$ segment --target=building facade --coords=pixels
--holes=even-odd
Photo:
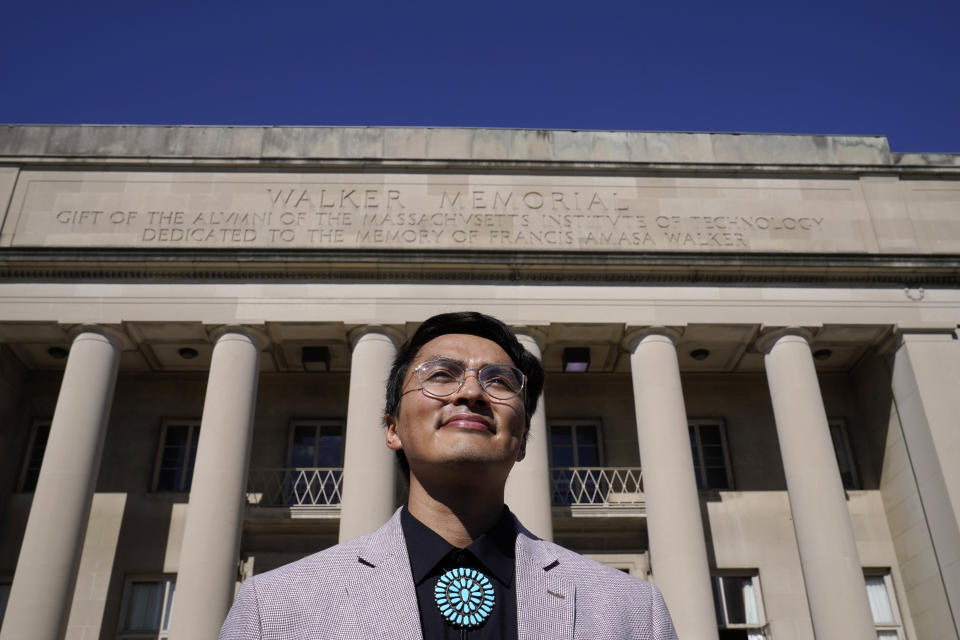
[[[404,499],[404,483],[382,438],[383,384],[396,347],[428,316],[450,310],[479,310],[505,320],[547,369],[546,391],[532,425],[528,454],[511,475],[506,502],[536,534],[659,585],[683,638],[803,640],[845,638],[956,639],[960,611],[960,155],[891,154],[883,137],[853,137],[456,129],[7,126],[0,136],[0,639],[213,639],[240,581],[379,526]]]

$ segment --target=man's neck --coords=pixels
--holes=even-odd
[[[452,545],[459,548],[467,547],[496,524],[502,514],[504,505],[502,488],[498,493],[447,487],[442,488],[432,487],[428,488],[418,482],[416,478],[411,475],[409,498],[407,507],[412,515],[435,532]]]

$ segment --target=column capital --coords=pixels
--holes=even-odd
[[[81,334],[86,333],[94,333],[102,336],[111,343],[113,347],[119,350],[132,350],[134,347],[133,343],[129,336],[124,332],[115,328],[104,325],[90,323],[75,325],[66,330],[71,342]]]
[[[509,329],[518,337],[523,336],[528,337],[535,341],[537,346],[542,354],[545,349],[547,340],[547,334],[545,328],[526,325],[511,325]]]
[[[765,354],[769,352],[780,339],[786,336],[795,336],[802,339],[809,345],[812,341],[816,334],[816,329],[809,327],[790,326],[786,327],[765,327],[761,329],[761,334],[755,341],[755,346],[758,351]]]
[[[266,332],[262,329],[250,325],[229,324],[207,329],[208,336],[214,344],[223,337],[228,334],[240,334],[250,339],[259,351],[263,351],[270,345],[271,341]]]
[[[394,327],[376,324],[368,324],[355,327],[348,331],[348,339],[351,349],[354,349],[359,339],[365,335],[373,333],[377,333],[388,337],[396,349],[405,341],[405,336],[402,331]]]
[[[654,335],[664,336],[669,339],[675,346],[683,334],[686,327],[682,326],[670,326],[655,325],[644,327],[628,327],[624,337],[621,342],[622,347],[629,352],[633,352],[636,348],[640,341],[649,336]]]

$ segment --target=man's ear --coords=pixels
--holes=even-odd
[[[390,413],[386,414],[384,419],[385,427],[385,437],[387,447],[395,451],[402,450],[402,443],[396,429],[397,425],[395,418]]]
[[[526,429],[524,435],[523,439],[520,446],[516,460],[517,462],[521,461],[525,458],[526,450],[526,446],[529,435],[529,429]]]

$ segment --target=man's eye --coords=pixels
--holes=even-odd
[[[459,380],[459,373],[447,368],[435,368],[425,372],[427,374],[425,380],[432,382],[438,382],[438,383],[455,381]]]
[[[501,389],[513,391],[519,388],[520,384],[515,375],[511,371],[495,370],[485,372],[485,378],[484,382],[485,386]]]

